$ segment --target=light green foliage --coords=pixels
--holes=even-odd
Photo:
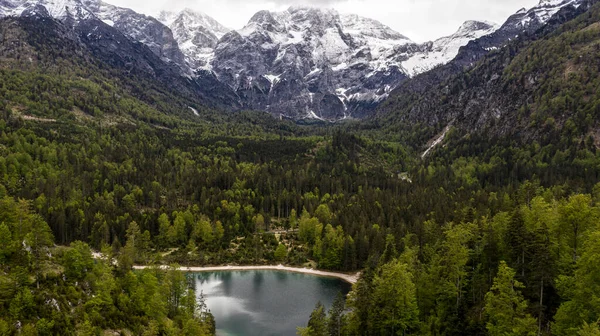
[[[299,236],[302,241],[308,243],[313,243],[320,237],[317,231],[320,226],[322,229],[322,225],[317,218],[311,217],[309,213],[304,209],[301,216],[299,220]]]
[[[30,315],[34,310],[35,304],[33,294],[29,288],[22,288],[17,294],[10,303],[9,311],[11,316],[14,320],[18,320],[23,319]]]
[[[66,250],[63,256],[63,264],[65,268],[65,276],[72,281],[77,281],[81,280],[91,271],[94,264],[91,251],[88,245],[79,241],[71,243],[70,249]]]
[[[289,221],[289,225],[291,230],[295,230],[296,229],[298,225],[298,221],[296,209],[292,209],[290,214]]]
[[[288,254],[287,248],[285,245],[280,243],[276,249],[275,252],[275,259],[280,262],[284,262],[287,257],[287,252]]]
[[[569,260],[573,262],[577,260],[583,242],[592,228],[598,228],[598,224],[594,220],[597,216],[597,210],[592,207],[592,200],[590,195],[576,195],[571,197],[559,208],[560,218],[559,227],[560,237],[563,248],[561,249],[563,260]]]
[[[261,232],[262,232],[266,231],[265,222],[264,216],[261,214],[257,214],[254,218],[253,220],[255,225],[256,231]]]
[[[0,336],[6,336],[10,335],[10,328],[7,322],[2,319],[0,319]]]
[[[187,243],[186,225],[185,214],[180,212],[176,215],[173,223],[173,227],[171,237],[171,241],[178,245],[181,245]]]
[[[532,336],[537,335],[537,325],[536,320],[526,313],[527,303],[519,290],[524,287],[521,283],[515,280],[515,271],[509,267],[505,262],[501,262],[499,267],[497,276],[494,279],[494,283],[490,290],[485,297],[485,313],[487,317],[487,322],[486,327],[490,336]]]
[[[215,234],[213,232],[213,228],[210,222],[206,217],[201,217],[195,224],[192,233],[192,238],[197,241],[201,241],[206,245],[210,245],[215,238]],[[222,232],[221,233],[220,233],[222,238]],[[220,229],[222,230],[222,225]]]
[[[386,244],[385,249],[382,255],[380,260],[380,264],[385,264],[390,262],[397,257],[397,252],[396,247],[395,238],[393,235],[389,234],[386,237]]]
[[[322,204],[317,207],[317,208],[314,213],[314,215],[319,221],[325,225],[330,224],[332,220],[333,216],[328,205],[326,204]]]
[[[579,330],[578,335],[581,336],[600,336],[600,325],[597,323],[587,324],[589,323],[585,322],[583,327]]]
[[[463,288],[467,274],[466,265],[469,260],[469,255],[470,251],[469,244],[474,237],[474,233],[477,227],[473,224],[458,224],[460,225],[449,224],[444,233],[446,238],[443,247],[443,258],[445,265],[446,279],[447,281],[444,286],[448,294],[453,295],[456,299],[457,308],[463,295]]]
[[[216,221],[215,226],[215,231],[214,229],[215,234],[214,237],[217,242],[221,242],[224,236],[225,231],[222,223],[220,222],[222,221]]]
[[[381,275],[376,276],[373,282],[374,289],[373,296],[374,305],[372,315],[374,329],[379,331],[379,334],[398,335],[402,335],[417,327],[419,312],[417,304],[416,287],[413,281],[413,275],[410,273],[408,265],[395,261],[393,261],[381,267]]]
[[[295,335],[302,336],[311,336],[315,335],[314,332],[314,330],[310,327],[297,327],[297,334]]]
[[[559,280],[559,288],[561,295],[566,301],[562,303],[555,316],[555,323],[552,329],[553,333],[557,335],[570,335],[575,333],[582,326],[584,322],[591,323],[598,321],[600,318],[600,261],[600,231],[595,231],[589,235],[589,237],[581,249],[582,253],[576,264],[576,269],[573,276],[562,276]]]
[[[159,233],[158,239],[161,246],[164,247],[168,246],[172,243],[169,238],[171,238],[169,234],[171,225],[168,215],[164,213],[160,215],[158,219]]]
[[[333,228],[329,223],[325,228],[325,236],[320,247],[319,244],[315,244],[316,249],[320,248],[322,250],[317,254],[320,256],[319,261],[319,265],[323,267],[323,268],[335,270],[341,269],[342,265],[342,253],[344,246],[344,232],[342,227]],[[322,241],[319,237],[317,241]]]

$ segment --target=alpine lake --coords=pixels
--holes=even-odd
[[[296,335],[296,328],[306,326],[312,311],[320,301],[328,310],[339,293],[346,295],[351,289],[351,285],[340,279],[284,271],[266,270],[253,270],[249,271],[222,271],[190,273],[195,282],[198,295],[202,295],[208,308],[214,316],[216,322],[217,336],[279,336]]]

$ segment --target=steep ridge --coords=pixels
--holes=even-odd
[[[211,67],[219,79],[230,86],[242,96],[250,107],[295,119],[310,118],[329,120],[364,117],[370,109],[386,98],[390,91],[413,73],[418,73],[454,57],[460,46],[465,44],[472,38],[489,33],[495,29],[493,25],[473,22],[464,25],[456,34],[437,41],[420,45],[377,21],[354,15],[341,15],[336,10],[301,7],[292,7],[283,12],[271,12],[263,11],[256,14],[243,29],[229,33],[222,38],[216,47]],[[410,70],[406,69],[404,63],[410,60]]]
[[[553,26],[563,23],[572,18],[572,13],[580,4],[582,0],[542,0],[537,5],[528,10],[522,9],[508,18],[502,26],[492,33],[470,41],[464,46],[460,48],[456,56],[448,63],[442,64],[431,71],[425,72],[415,77],[410,81],[401,84],[391,96],[397,96],[421,93],[439,85],[453,76],[472,66],[489,53],[503,47],[511,41],[517,39],[521,36],[529,36],[548,25]]]
[[[94,49],[103,58],[120,58],[127,53],[141,69],[167,83],[173,82],[174,70],[183,78],[174,82],[188,82],[199,91],[199,95],[221,107],[234,110],[243,108],[266,111],[276,116],[294,119],[317,119],[329,121],[366,117],[395,90],[417,92],[437,85],[518,36],[530,34],[544,26],[560,9],[571,5],[575,8],[581,0],[543,0],[534,8],[517,12],[500,27],[488,22],[467,21],[452,35],[430,42],[419,44],[375,20],[353,15],[343,15],[334,10],[303,7],[292,7],[282,12],[261,11],[255,14],[244,28],[238,31],[231,31],[207,15],[187,9],[178,13],[162,12],[156,19],[96,0],[0,0],[0,16],[39,15],[52,17],[76,28],[85,43],[91,43],[87,36],[97,36],[95,29],[107,32],[104,36],[111,37],[110,27],[134,42],[141,42],[165,64],[141,62],[148,55],[132,55],[143,51],[139,48],[126,48],[130,44],[116,38],[114,43],[105,45],[109,51]],[[406,80],[414,77],[418,78],[403,85]],[[121,42],[127,50],[120,50]]]
[[[97,0],[0,0],[0,17],[17,16],[30,12],[41,6],[45,7],[50,16],[72,25],[77,25],[79,22],[95,18],[116,29],[133,40],[143,43],[166,63],[172,62],[181,68],[182,74],[192,74],[185,62],[185,58],[172,34],[171,30],[154,18],[141,14],[129,9],[119,7]]]
[[[408,74],[412,77],[431,70],[439,65],[446,64],[456,57],[459,52],[460,48],[466,45],[471,41],[476,39],[493,33],[499,28],[496,24],[487,22],[471,21],[467,21],[452,35],[438,39],[432,42],[424,44],[421,51],[402,63]]]
[[[546,134],[552,134],[570,129],[578,136],[584,136],[595,127],[600,106],[600,83],[597,79],[600,36],[598,28],[600,21],[600,5],[595,1],[581,1],[577,6],[566,6],[544,28],[531,35],[523,36],[485,57],[472,68],[452,76],[438,84],[422,85],[418,90],[409,81],[379,110],[378,123],[385,126],[390,130],[406,127],[429,129],[428,138],[432,138],[444,128],[453,127],[459,134],[474,133],[490,138],[517,135],[518,140],[529,141],[538,139]],[[418,83],[424,81],[420,76],[412,80]],[[592,131],[591,136],[597,137]]]
[[[178,13],[164,11],[159,14],[158,19],[172,30],[174,38],[176,39],[183,54],[185,55],[187,63],[194,69],[203,69],[210,70],[213,56],[214,50],[220,38],[230,31],[230,30],[206,14],[188,9],[186,9]]]

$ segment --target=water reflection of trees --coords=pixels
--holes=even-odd
[[[264,273],[266,272],[260,271],[254,271],[253,278],[253,285],[254,293],[259,295],[262,290],[262,285],[264,281]]]
[[[283,283],[287,281],[288,277],[288,272],[276,271],[278,272],[275,272],[276,279],[281,283]]]

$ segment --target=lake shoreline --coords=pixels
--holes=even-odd
[[[179,270],[189,272],[201,272],[236,271],[268,270],[283,271],[288,272],[305,274],[340,279],[350,284],[355,284],[358,280],[360,273],[350,274],[317,270],[309,268],[300,268],[281,265],[268,265],[246,266],[231,266],[228,265],[224,266],[202,267],[184,267],[186,266],[179,267]],[[149,268],[153,266],[133,266],[134,269],[140,270]]]

